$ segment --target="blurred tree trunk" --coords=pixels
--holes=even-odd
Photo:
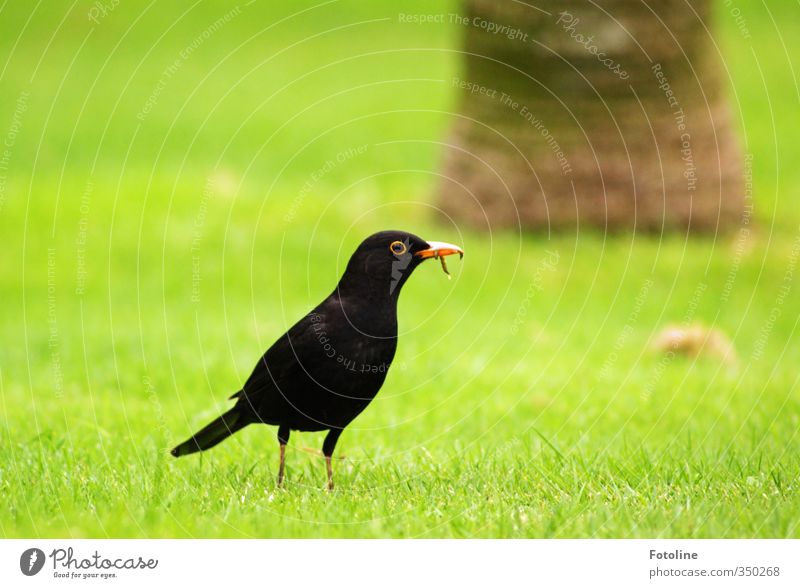
[[[460,21],[465,35],[463,73],[452,82],[459,90],[459,110],[444,158],[441,204],[448,214],[486,228],[500,225],[538,228],[586,226],[655,230],[670,229],[716,231],[737,223],[743,214],[743,177],[741,149],[733,128],[727,101],[726,73],[709,30],[712,0],[610,0],[539,3],[540,8],[511,0],[465,0],[467,10]]]

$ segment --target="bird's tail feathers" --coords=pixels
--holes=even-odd
[[[202,429],[196,433],[189,439],[172,449],[170,453],[175,457],[179,457],[206,450],[212,448],[225,439],[248,424],[250,423],[241,413],[237,406],[230,410],[210,423]]]

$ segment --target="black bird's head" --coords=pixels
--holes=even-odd
[[[373,297],[383,297],[396,298],[402,286],[417,266],[427,259],[436,258],[441,259],[443,270],[447,272],[443,257],[457,253],[463,257],[463,250],[458,246],[441,242],[427,241],[413,234],[402,231],[383,231],[374,234],[364,240],[352,255],[339,285],[339,290],[349,291],[353,288]]]

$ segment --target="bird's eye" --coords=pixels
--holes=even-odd
[[[400,255],[404,254],[407,250],[406,246],[403,242],[399,241],[394,241],[390,246],[390,250],[396,255]]]

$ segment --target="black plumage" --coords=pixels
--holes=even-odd
[[[234,407],[171,451],[177,457],[209,449],[248,424],[259,423],[278,426],[280,452],[279,485],[283,483],[285,446],[292,430],[307,431],[329,430],[322,447],[326,460],[329,488],[333,487],[331,457],[342,430],[370,403],[382,386],[395,354],[397,342],[397,300],[403,285],[417,266],[427,258],[440,258],[445,272],[444,256],[463,252],[459,247],[440,242],[428,242],[412,234],[400,231],[385,231],[367,237],[354,252],[335,290],[308,314],[292,327],[267,350],[240,391],[230,397],[237,400]]]

